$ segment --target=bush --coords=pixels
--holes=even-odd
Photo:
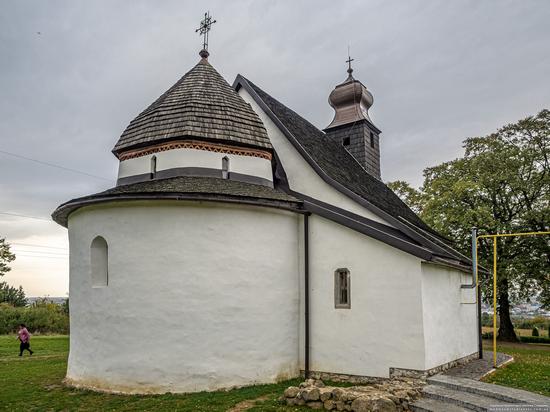
[[[64,311],[62,306],[46,301],[38,301],[30,307],[17,307],[4,303],[0,304],[0,334],[6,334],[15,333],[19,324],[24,323],[28,328],[31,333],[52,333],[67,334],[69,331],[69,315]]]
[[[519,340],[523,343],[531,343],[546,344],[550,344],[550,336],[549,338],[537,336],[538,337],[532,336],[521,336]]]
[[[533,327],[532,332],[532,336],[535,337],[539,337],[539,331],[537,327]]]

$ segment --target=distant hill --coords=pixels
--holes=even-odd
[[[27,297],[28,306],[32,304],[38,300],[42,299],[46,299],[52,302],[53,303],[58,304],[60,305],[64,303],[67,298],[66,296],[64,297],[57,297],[44,296],[40,297]]]

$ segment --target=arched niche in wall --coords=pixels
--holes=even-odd
[[[106,287],[108,284],[108,245],[105,239],[100,236],[96,236],[91,243],[91,278],[93,287]]]

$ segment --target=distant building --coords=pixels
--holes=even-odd
[[[209,62],[203,49],[199,63],[129,124],[112,151],[120,162],[117,186],[112,189],[61,204],[52,215],[56,222],[68,228],[70,248],[71,339],[67,381],[77,386],[124,392],[186,392],[270,382],[298,376],[303,371],[377,377],[430,374],[477,355],[475,294],[461,285],[471,283],[471,263],[424,223],[380,179],[380,132],[368,115],[373,96],[352,74],[329,95],[336,116],[324,133],[240,74],[231,87]]]

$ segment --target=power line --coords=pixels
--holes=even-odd
[[[69,257],[53,256],[45,256],[27,255],[18,255],[16,256],[27,257],[39,258],[54,259],[65,259],[65,260]]]
[[[29,161],[55,168],[61,169],[67,171],[103,180],[112,182],[112,179],[108,179],[104,177],[95,175],[82,171],[63,166],[43,161],[31,158],[14,153],[2,150],[0,150],[0,153],[10,156]]]
[[[21,250],[19,251],[15,250],[14,252],[16,255],[20,253],[36,253],[49,255],[68,256],[70,255],[66,253],[54,252],[45,251],[29,250]]]
[[[28,218],[47,221],[52,222],[52,219],[41,217],[32,216],[28,215],[14,213],[8,212],[0,212],[0,214],[18,217]]]
[[[38,247],[52,249],[69,250],[65,247],[56,247],[43,245],[35,244],[23,243],[11,242],[7,242],[11,245],[24,246],[34,247]]]

